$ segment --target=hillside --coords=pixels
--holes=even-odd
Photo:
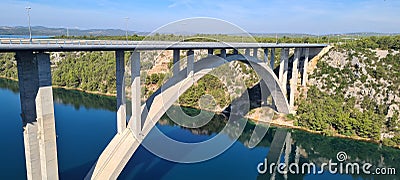
[[[339,46],[331,49],[318,63],[317,67],[310,76],[306,97],[298,102],[297,116],[295,124],[301,126],[306,127],[313,130],[322,131],[327,134],[334,134],[336,133],[348,136],[356,136],[380,140],[389,145],[400,145],[399,117],[400,95],[400,67],[398,63],[400,58],[398,50],[388,50],[364,48],[356,48],[343,46]]]
[[[70,27],[68,30],[68,34],[71,36],[121,36],[125,36],[126,32],[125,30],[117,29],[79,29],[76,27]],[[32,35],[37,36],[56,36],[67,35],[67,28],[52,28],[40,26],[32,26]],[[22,26],[0,26],[0,35],[29,35],[29,31],[28,27]],[[147,35],[149,33],[145,32],[128,31],[128,35],[129,34]]]

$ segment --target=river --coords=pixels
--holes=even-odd
[[[116,132],[116,98],[90,94],[72,90],[54,89],[55,111],[58,159],[60,179],[82,179],[91,167]],[[186,164],[172,162],[158,157],[142,146],[139,147],[121,174],[119,179],[261,179],[270,178],[269,174],[260,174],[257,170],[258,164],[263,162],[267,156],[275,133],[279,129],[270,127],[266,135],[255,148],[248,148],[246,144],[255,126],[248,122],[245,128],[238,140],[233,142],[232,146],[219,156],[203,162]],[[312,134],[296,130],[284,130],[291,134],[291,152],[289,156],[290,162],[297,161],[301,164],[312,162],[316,164],[316,170],[321,170],[321,164],[330,160],[337,161],[337,152],[346,152],[348,159],[344,162],[361,164],[369,163],[373,165],[372,171],[377,167],[394,168],[400,172],[400,150],[371,143]],[[0,79],[0,119],[2,123],[0,127],[0,158],[2,162],[0,166],[0,179],[26,179],[22,127],[20,104],[18,89],[18,83],[10,80]],[[206,125],[197,129],[189,129],[178,126],[165,115],[156,126],[168,136],[186,142],[199,142],[207,140],[215,136],[225,125],[225,118],[221,116],[216,116]],[[341,173],[332,173],[325,169],[324,173],[320,174],[306,173],[288,173],[287,178],[294,179],[399,179],[397,175],[374,175]],[[277,174],[275,179],[284,179],[284,175]],[[170,151],[174,151],[174,146],[163,147]],[[151,143],[159,143],[154,138]],[[226,138],[227,143],[234,140]]]

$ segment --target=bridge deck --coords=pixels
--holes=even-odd
[[[103,51],[126,50],[169,50],[178,49],[182,50],[189,49],[229,49],[260,48],[319,48],[326,47],[326,44],[289,43],[250,43],[228,42],[183,42],[161,41],[128,41],[106,40],[78,40],[56,39],[35,39],[31,42],[27,39],[0,39],[0,52],[29,51]]]

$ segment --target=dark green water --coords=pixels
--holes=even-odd
[[[116,132],[116,105],[115,98],[87,94],[76,91],[69,91],[58,89],[54,89],[56,128],[60,179],[82,179]],[[268,179],[270,175],[260,175],[257,170],[257,165],[267,157],[272,140],[277,129],[270,128],[267,134],[255,148],[250,149],[245,145],[251,136],[254,126],[248,123],[240,138],[226,151],[220,155],[210,160],[192,164],[184,164],[171,162],[158,157],[150,152],[145,148],[140,146],[128,163],[120,176],[120,179]],[[299,150],[299,164],[312,162],[317,164],[317,170],[321,169],[318,165],[331,159],[336,161],[336,154],[341,151],[346,152],[349,158],[347,162],[370,163],[376,167],[393,167],[400,172],[400,150],[369,143],[322,136],[299,131],[287,130],[291,135],[292,142],[291,147],[292,151],[289,156],[290,162],[294,162],[296,158],[295,148]],[[20,116],[20,104],[18,90],[18,83],[0,78],[0,119],[2,123],[0,127],[0,158],[2,162],[0,166],[0,179],[26,179],[22,130],[22,122]],[[217,116],[206,125],[198,129],[186,129],[174,124],[168,117],[164,116],[157,126],[162,132],[172,138],[187,142],[199,142],[207,140],[215,136],[225,125],[225,118]],[[327,171],[322,174],[289,174],[288,179],[399,179],[397,175],[331,174]],[[283,175],[277,174],[276,179],[283,179]],[[169,150],[174,150],[174,147],[163,147]],[[225,141],[232,141],[228,137]]]

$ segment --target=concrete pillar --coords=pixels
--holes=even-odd
[[[208,55],[213,55],[214,53],[214,49],[210,48],[209,50],[208,48]]]
[[[290,84],[290,88],[289,103],[290,107],[293,108],[294,106],[294,97],[297,90],[298,71],[298,64],[300,56],[300,53],[301,49],[297,48],[295,49],[293,65],[292,70],[292,76]]]
[[[270,65],[271,69],[274,69],[275,57],[275,48],[271,48],[270,61]]]
[[[134,122],[130,124],[134,127],[130,127],[136,136],[138,138],[140,134],[144,123],[142,123],[141,114],[141,98],[140,73],[140,52],[136,51],[134,51],[131,56],[131,93],[132,111],[132,115],[130,121]]]
[[[116,59],[116,78],[117,98],[117,133],[121,133],[125,130],[126,126],[126,111],[125,90],[125,83],[124,79],[125,67],[125,62],[124,51],[115,51]]]
[[[305,87],[308,81],[308,69],[309,53],[309,48],[305,48],[305,58],[303,66],[302,79],[302,86],[304,86]]]
[[[23,130],[24,142],[27,177],[29,179],[41,179],[41,168],[40,155],[38,135],[38,127],[36,119],[36,107],[35,100],[38,89],[38,76],[37,63],[34,59],[33,52],[17,52],[15,56],[17,62],[18,74],[18,78],[20,94],[21,111],[22,111],[21,115],[23,122]]]
[[[52,85],[51,75],[50,56],[49,54],[40,53],[36,55],[36,59],[38,63],[38,67],[39,87],[38,93],[36,97],[36,104],[37,120],[39,127],[39,142],[41,161],[42,166],[41,170],[43,179],[58,179],[58,163],[57,156],[56,135],[53,98]]]
[[[35,54],[31,51],[25,51],[21,52],[17,52],[15,57],[17,61],[18,75],[20,91],[20,97],[23,123],[24,127],[24,142],[27,173],[27,179],[58,179],[58,167],[55,126],[54,109],[51,80],[50,55],[42,53]]]
[[[192,77],[190,76],[194,75],[194,71],[193,67],[194,63],[194,52],[193,50],[189,50],[187,53],[187,77]]]
[[[178,49],[174,49],[173,52],[173,75],[175,75],[179,73],[180,69],[180,50]]]
[[[281,52],[281,57],[279,71],[279,79],[283,88],[284,92],[285,96],[286,95],[286,91],[287,77],[288,63],[289,49],[287,48],[283,48]]]
[[[268,63],[268,50],[269,52],[268,48],[264,48],[264,59],[263,59],[265,63]]]
[[[250,49],[248,48],[245,49],[245,54],[246,56],[250,56]]]
[[[253,57],[257,58],[258,56],[258,48],[253,48]]]
[[[226,49],[221,49],[221,53],[220,57],[225,59],[226,57]]]

